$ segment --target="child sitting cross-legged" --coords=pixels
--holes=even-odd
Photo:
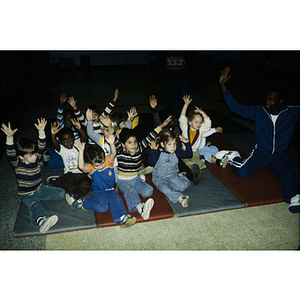
[[[150,146],[151,150],[148,161],[150,165],[154,166],[152,176],[152,180],[156,187],[163,193],[174,203],[181,203],[182,207],[187,207],[189,203],[189,197],[182,194],[191,184],[191,181],[185,176],[180,176],[178,164],[179,162],[179,158],[187,158],[192,157],[193,153],[189,140],[180,135],[179,138],[181,142],[185,143],[186,150],[177,149],[176,135],[173,131],[169,130],[159,136],[159,145],[152,141]],[[158,149],[160,145],[161,149]]]
[[[28,138],[24,137],[19,140],[14,147],[14,135],[18,129],[12,129],[9,122],[7,127],[4,123],[1,129],[6,134],[6,152],[9,160],[15,171],[18,185],[18,194],[28,209],[31,223],[39,225],[39,230],[41,233],[45,233],[57,223],[58,219],[57,215],[49,216],[47,212],[44,209],[41,203],[42,200],[62,200],[65,196],[65,192],[63,189],[42,184],[41,169],[41,158],[46,145],[46,140],[45,127],[47,122],[44,118],[40,118],[35,126],[39,132],[38,143],[34,142]]]
[[[79,166],[82,171],[90,175],[92,179],[93,198],[79,199],[70,204],[73,210],[82,209],[87,209],[101,213],[105,212],[109,209],[114,222],[119,223],[121,228],[125,228],[134,225],[136,221],[136,218],[129,215],[126,211],[122,199],[114,189],[115,181],[115,177],[113,165],[114,165],[114,159],[116,155],[116,149],[114,143],[115,136],[111,134],[107,137],[107,142],[110,144],[111,148],[110,154],[105,156],[103,149],[98,145],[89,145],[86,149],[86,155],[88,163],[84,163],[84,154],[85,144],[78,141],[74,142],[79,152]]]
[[[46,180],[54,186],[63,188],[66,192],[66,199],[69,204],[74,200],[84,196],[91,190],[91,180],[86,173],[84,175],[78,166],[78,150],[74,145],[75,137],[71,129],[66,127],[60,129],[58,124],[55,121],[51,126],[51,130],[52,140],[53,146],[57,154],[61,156],[64,166],[64,174],[60,176],[50,176]],[[73,119],[72,122],[76,128],[80,135],[80,141],[86,141],[86,135],[77,119]],[[58,137],[59,143],[57,140]]]

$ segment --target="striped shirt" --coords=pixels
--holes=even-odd
[[[137,148],[136,152],[132,155],[123,147],[118,137],[116,136],[115,140],[115,144],[117,151],[118,170],[120,175],[131,176],[137,175],[141,166],[141,159],[143,151],[148,148],[149,145],[151,141],[155,139],[159,134],[162,128],[158,127],[157,127],[146,136],[148,137],[144,138],[141,142],[138,142]]]
[[[18,195],[22,196],[27,195],[39,189],[42,183],[41,170],[41,166],[40,161],[43,152],[46,145],[46,138],[38,138],[38,157],[35,163],[26,164],[17,154],[14,145],[6,143],[6,153],[9,160],[15,171],[17,179],[18,187]]]

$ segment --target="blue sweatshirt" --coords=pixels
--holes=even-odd
[[[229,91],[224,91],[223,95],[226,102],[231,111],[245,118],[254,120],[256,128],[255,141],[259,148],[272,155],[285,153],[291,141],[294,129],[299,119],[300,106],[296,106],[282,105],[275,124],[273,123],[270,112],[263,106],[253,106],[251,107],[238,104]]]

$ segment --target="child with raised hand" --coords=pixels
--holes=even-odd
[[[28,209],[31,223],[39,225],[39,230],[41,233],[45,233],[58,222],[58,217],[55,215],[49,216],[41,204],[41,200],[62,200],[65,196],[65,192],[63,189],[42,184],[41,169],[41,165],[40,161],[46,144],[46,140],[45,127],[47,122],[44,118],[38,119],[37,124],[34,124],[38,132],[38,142],[37,144],[28,138],[24,137],[19,140],[14,147],[14,135],[18,129],[11,129],[10,122],[8,125],[2,124],[1,130],[6,134],[6,152],[9,160],[15,171],[18,185],[18,194]]]
[[[116,87],[113,100],[110,102],[108,104],[102,113],[101,114],[100,110],[98,106],[94,104],[90,104],[88,108],[92,110],[92,116],[93,130],[97,133],[101,133],[101,127],[100,116],[107,116],[111,114],[117,101],[119,95],[119,91]],[[78,108],[77,105],[77,100],[75,100],[73,96],[70,96],[68,102],[73,109],[75,115],[79,121],[83,126],[87,127],[87,121],[84,115]],[[93,140],[89,139],[88,142],[90,144],[94,144]]]
[[[113,164],[116,154],[116,149],[114,143],[115,135],[109,134],[106,139],[111,148],[110,154],[105,156],[103,149],[97,145],[89,145],[86,149],[86,156],[89,163],[84,163],[84,154],[85,144],[75,140],[75,146],[79,152],[79,167],[84,173],[88,173],[92,179],[93,198],[79,199],[71,203],[71,207],[73,210],[80,209],[88,209],[100,213],[105,212],[109,209],[114,222],[119,223],[121,228],[125,228],[134,225],[136,221],[136,218],[128,215],[124,206],[122,199],[114,189],[115,179]]]
[[[91,182],[90,178],[79,169],[78,164],[78,151],[74,144],[75,138],[73,133],[71,129],[66,127],[60,129],[58,124],[55,122],[51,124],[51,133],[53,146],[57,154],[62,158],[64,166],[64,175],[60,176],[50,176],[46,180],[54,186],[63,188],[67,192],[66,197],[67,202],[69,203],[73,201],[73,199],[77,199],[86,195],[90,191],[91,187]],[[77,119],[73,119],[72,122],[74,126],[80,135],[80,141],[85,142],[87,138],[86,134],[82,128],[79,121]]]
[[[118,178],[117,182],[120,190],[124,195],[129,212],[138,211],[142,218],[146,221],[149,217],[154,204],[154,200],[151,197],[153,193],[153,188],[139,177],[139,172],[141,165],[142,152],[147,149],[152,140],[154,140],[159,134],[163,128],[167,126],[171,119],[170,115],[161,125],[157,127],[145,138],[140,142],[137,141],[137,135],[133,129],[124,128],[121,132],[119,138],[116,137],[115,143],[117,151],[118,169]],[[138,194],[145,198],[150,198],[144,203],[142,203]]]
[[[192,184],[186,176],[179,176],[178,162],[180,157],[184,158],[188,158],[192,156],[192,149],[189,140],[180,135],[179,137],[181,142],[185,143],[186,150],[177,149],[176,134],[172,131],[168,130],[161,134],[159,138],[159,145],[152,141],[150,146],[151,150],[148,161],[150,165],[154,166],[152,177],[152,181],[159,190],[166,195],[171,202],[176,203],[181,203],[182,207],[187,207],[189,203],[189,197],[181,194]],[[160,145],[161,149],[157,149]]]

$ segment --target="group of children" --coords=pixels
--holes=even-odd
[[[96,105],[91,105],[87,108],[85,116],[77,107],[77,101],[71,96],[68,100],[65,94],[61,94],[56,121],[51,124],[51,134],[52,148],[44,161],[48,161],[49,165],[54,168],[58,165],[56,156],[60,156],[64,170],[64,174],[60,176],[53,176],[47,179],[48,185],[43,185],[41,177],[43,152],[46,144],[45,128],[47,121],[41,117],[35,125],[39,133],[38,143],[22,137],[14,146],[13,136],[18,129],[12,129],[10,123],[2,125],[2,131],[7,135],[7,155],[16,172],[19,189],[18,193],[28,208],[31,222],[39,224],[41,234],[46,232],[59,220],[56,215],[49,217],[42,207],[40,201],[49,199],[56,200],[66,199],[72,210],[87,209],[102,213],[110,210],[114,223],[119,223],[123,229],[136,223],[136,218],[127,213],[122,200],[117,191],[118,188],[124,195],[127,207],[129,212],[137,211],[144,220],[148,219],[154,205],[153,192],[153,187],[147,183],[141,171],[144,167],[142,159],[142,154],[146,149],[150,149],[147,163],[152,175],[152,183],[174,203],[180,203],[183,207],[187,207],[189,203],[189,196],[183,193],[193,184],[197,185],[204,174],[200,171],[205,167],[205,161],[216,164],[224,168],[230,160],[241,155],[237,152],[229,157],[228,151],[221,151],[216,147],[206,143],[206,137],[216,132],[223,133],[222,127],[213,128],[209,116],[201,109],[196,106],[187,114],[191,100],[190,95],[183,95],[183,106],[178,122],[174,113],[167,108],[157,112],[157,99],[153,94],[148,100],[153,113],[154,129],[143,140],[138,141],[134,128],[139,124],[137,109],[133,106],[126,114],[112,113],[120,92],[116,88],[114,99],[110,102],[102,113]],[[71,109],[63,108],[66,102],[70,103]],[[85,196],[92,188],[92,197]],[[148,200],[142,203],[140,195]]]

